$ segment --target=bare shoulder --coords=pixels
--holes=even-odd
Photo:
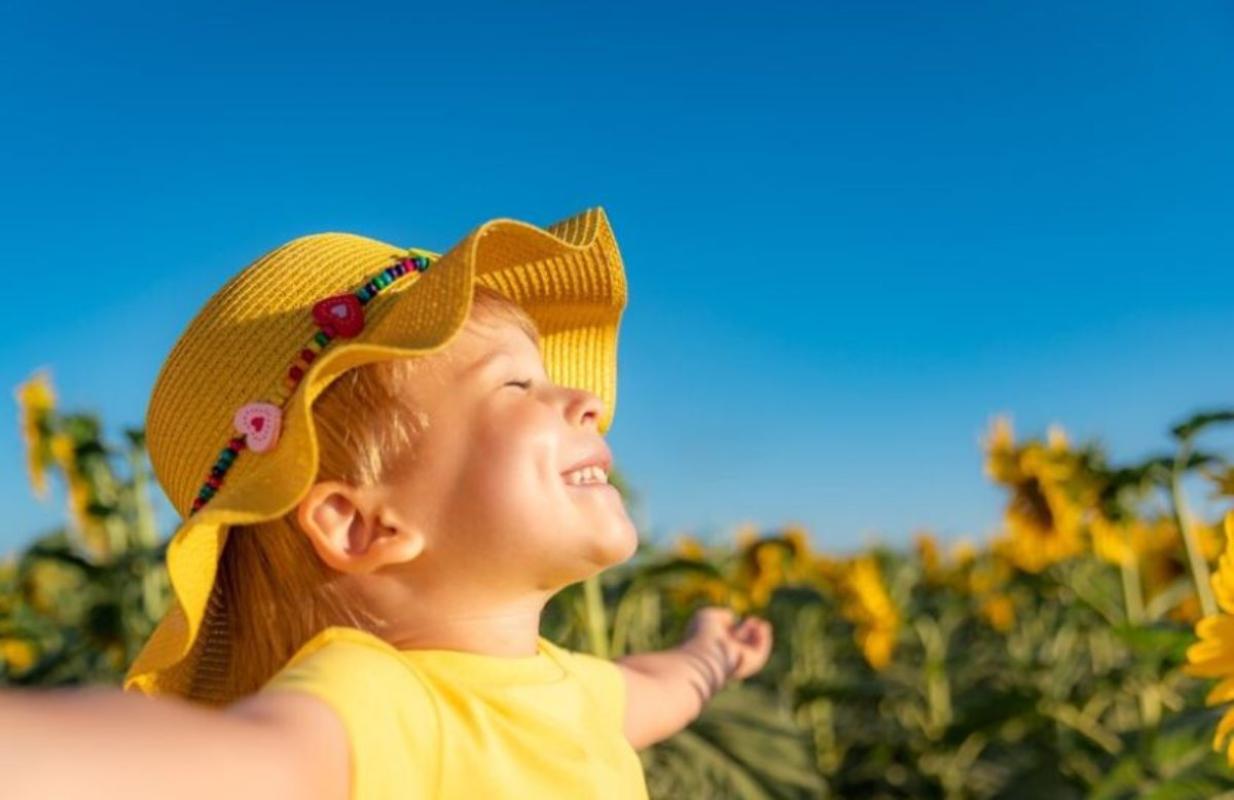
[[[297,785],[297,796],[322,800],[349,800],[349,746],[343,722],[328,704],[308,693],[296,691],[268,691],[253,694],[230,705],[224,711],[227,715],[248,721],[270,736],[269,740]]]

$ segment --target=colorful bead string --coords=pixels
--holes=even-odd
[[[400,258],[397,262],[369,280],[356,292],[326,297],[312,307],[312,317],[319,327],[312,338],[299,352],[272,399],[247,403],[235,412],[233,424],[237,434],[221,452],[193,502],[190,514],[199,511],[220,488],[228,471],[241,450],[248,449],[254,452],[267,452],[276,445],[281,431],[283,407],[318,354],[335,338],[352,338],[362,331],[365,323],[363,307],[387,286],[407,274],[420,274],[427,270],[432,261],[429,257],[419,255]]]

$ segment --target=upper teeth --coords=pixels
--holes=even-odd
[[[607,483],[607,478],[606,474],[600,466],[595,465],[591,465],[569,472],[564,475],[566,482],[572,485],[578,485],[586,483],[594,483],[596,482]]]

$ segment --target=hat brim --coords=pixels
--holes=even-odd
[[[311,411],[314,399],[344,371],[370,362],[430,354],[447,346],[468,319],[475,283],[495,289],[521,306],[538,325],[546,371],[559,384],[592,391],[605,402],[598,429],[603,433],[610,427],[615,409],[618,326],[628,297],[622,258],[603,209],[598,206],[544,228],[508,218],[490,219],[433,262],[432,267],[404,288],[393,284],[376,306],[359,337],[330,344],[311,365],[287,403],[280,441],[275,449],[247,462],[242,475],[231,477],[205,507],[183,520],[167,547],[166,563],[174,600],[124,677],[124,689],[151,694],[186,694],[195,665],[185,662],[198,636],[230,526],[273,519],[290,512],[313,484],[318,466],[318,442]],[[380,254],[403,250],[380,242],[362,240]],[[173,497],[183,514],[187,499]],[[224,443],[228,432],[218,432]]]

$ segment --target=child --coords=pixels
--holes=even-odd
[[[0,753],[7,755],[6,796],[392,798],[646,798],[637,749],[668,737],[689,723],[724,682],[756,673],[767,661],[772,635],[766,621],[710,607],[695,614],[679,647],[610,661],[559,647],[539,634],[541,611],[555,593],[633,555],[638,538],[617,491],[605,481],[612,457],[604,439],[615,404],[617,328],[627,295],[622,260],[603,209],[594,208],[543,229],[510,219],[489,220],[442,256],[339,232],[305,236],[272,250],[228,281],[189,324],[159,373],[147,415],[147,441],[156,476],[184,520],[168,546],[167,563],[175,601],[125,676],[125,688],[0,693]]]

